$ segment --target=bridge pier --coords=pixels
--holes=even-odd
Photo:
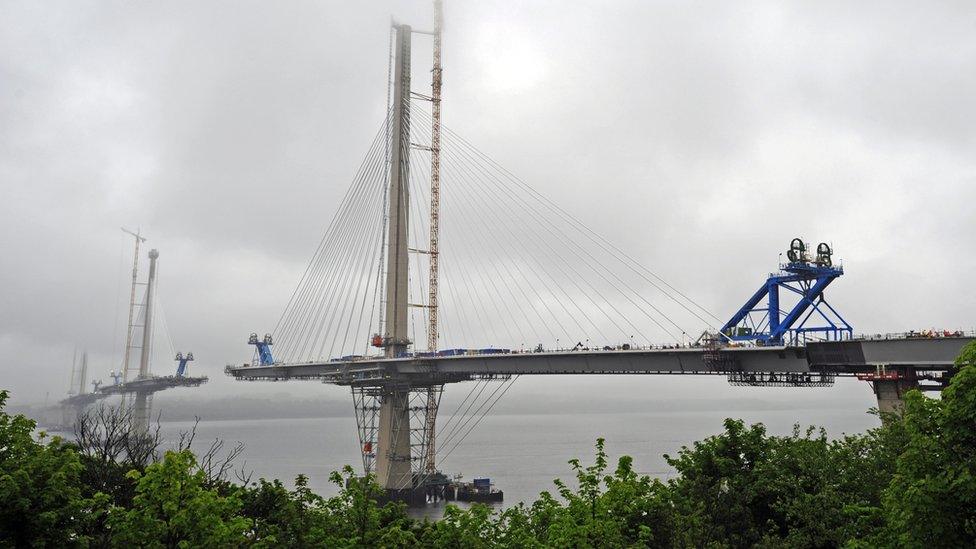
[[[901,378],[902,379],[880,380],[872,381],[873,389],[877,399],[879,411],[883,413],[891,413],[900,414],[904,404],[903,397],[906,392],[912,389],[918,388],[918,380]]]
[[[132,413],[131,425],[133,432],[141,434],[148,432],[149,424],[149,406],[148,393],[139,390],[135,395]]]
[[[409,391],[405,389],[394,389],[383,393],[380,405],[376,460],[376,479],[379,485],[386,490],[391,499],[401,499],[413,489],[412,475],[409,397]]]
[[[79,416],[84,409],[84,405],[62,404],[61,409],[61,424],[64,429],[73,429]]]

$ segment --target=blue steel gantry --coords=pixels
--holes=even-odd
[[[721,329],[722,334],[730,341],[750,341],[760,345],[798,345],[806,343],[808,339],[817,340],[837,341],[853,338],[853,327],[825,300],[824,291],[831,282],[843,274],[843,266],[833,266],[832,256],[833,252],[828,244],[822,242],[817,246],[815,259],[809,252],[809,248],[800,238],[794,238],[787,253],[789,262],[780,266],[781,272],[770,274],[766,281],[744,305],[737,311]],[[783,308],[779,289],[787,289],[796,300],[788,311]]]
[[[194,360],[193,353],[189,352],[184,356],[182,352],[178,352],[175,359],[178,363],[176,374],[177,377],[185,377],[187,368],[187,363]]]
[[[271,352],[271,345],[273,345],[273,340],[271,334],[266,334],[263,339],[259,339],[256,333],[252,333],[249,338],[248,344],[255,346],[256,358],[256,363],[265,366],[274,364],[274,359]]]

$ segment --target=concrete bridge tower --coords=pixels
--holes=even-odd
[[[410,145],[411,26],[396,24],[393,111],[391,126],[391,162],[388,198],[389,213],[386,261],[386,298],[384,343],[386,356],[392,358],[402,355],[408,350],[408,237]],[[393,383],[384,386],[380,398],[379,425],[377,441],[376,470],[377,482],[389,492],[412,488],[410,433],[409,387]]]
[[[156,279],[156,262],[159,256],[158,250],[154,249],[149,251],[150,265],[143,310],[144,318],[138,380],[149,378],[149,368],[152,338],[153,303]],[[148,429],[149,419],[149,393],[145,391],[138,391],[135,396],[132,420],[134,429],[143,432]]]

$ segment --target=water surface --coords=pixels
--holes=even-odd
[[[620,455],[632,455],[635,468],[643,473],[664,479],[675,474],[662,457],[664,453],[676,454],[682,446],[720,432],[724,418],[731,416],[765,424],[770,433],[785,434],[792,431],[794,423],[824,426],[831,436],[860,432],[878,425],[878,419],[862,410],[811,407],[787,410],[741,410],[736,412],[683,410],[624,413],[499,414],[489,416],[447,455],[439,458],[439,467],[450,475],[461,473],[467,479],[488,476],[505,494],[505,505],[534,500],[542,490],[553,490],[552,479],[570,480],[573,476],[566,461],[577,456],[586,464],[592,461],[594,440],[603,436],[613,464]],[[199,422],[195,449],[203,450],[213,438],[224,438],[228,447],[238,440],[244,442],[247,448],[238,464],[253,472],[254,477],[279,478],[290,486],[297,474],[306,474],[312,489],[324,496],[335,494],[338,488],[328,482],[329,473],[348,463],[361,471],[355,420],[351,417],[285,419],[248,419]],[[165,422],[162,427],[166,440],[177,441],[179,432],[190,428],[193,422]],[[451,442],[441,449],[446,454],[455,443]]]

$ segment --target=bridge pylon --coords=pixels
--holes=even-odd
[[[393,111],[390,122],[390,175],[388,195],[388,228],[386,258],[386,298],[384,347],[386,358],[397,358],[406,355],[410,342],[408,336],[408,240],[410,152],[410,101],[412,28],[408,25],[395,25],[395,49]],[[370,408],[378,408],[378,427],[368,427],[376,436],[375,440],[360,438],[364,452],[375,444],[375,472],[377,481],[392,499],[408,499],[414,488],[413,463],[411,452],[411,386],[392,381],[375,388],[369,398]]]
[[[133,430],[138,433],[145,433],[148,431],[150,419],[150,408],[149,393],[145,391],[137,391],[134,398],[131,423]]]
[[[156,281],[156,263],[159,256],[158,250],[152,249],[149,253],[150,263],[149,272],[143,309],[144,318],[140,359],[139,374],[137,379],[141,380],[149,378],[149,368],[153,328],[152,324],[153,318],[153,310]],[[132,425],[134,430],[141,433],[147,432],[149,425],[149,417],[150,395],[145,391],[138,391],[135,396],[133,407]]]

